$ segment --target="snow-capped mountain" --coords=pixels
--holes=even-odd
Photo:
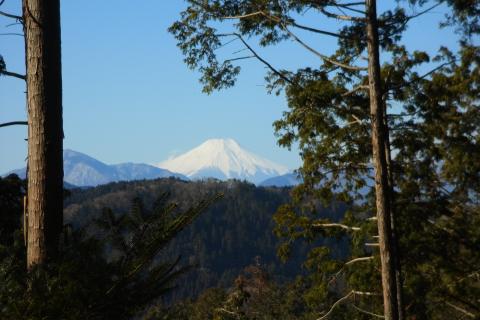
[[[242,148],[237,142],[232,139],[211,139],[206,141],[197,147],[177,157],[162,162],[157,165],[158,167],[183,174],[191,179],[209,178],[210,177],[222,180],[236,178],[234,179],[246,180],[255,183],[259,183],[269,178],[287,173],[288,169],[283,166],[254,154]]]
[[[94,186],[111,182],[120,181],[127,181],[145,179],[151,179],[167,177],[176,177],[185,180],[189,180],[184,176],[170,171],[146,164],[126,163],[111,165],[106,164],[85,154],[68,149],[63,152],[64,162],[64,181],[75,186]],[[11,171],[21,177],[25,177],[25,168]]]

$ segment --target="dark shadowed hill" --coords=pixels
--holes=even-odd
[[[179,207],[185,209],[197,202],[220,192],[225,196],[199,216],[195,222],[175,238],[164,254],[171,258],[181,255],[183,262],[197,265],[192,272],[182,279],[176,292],[177,298],[192,297],[211,286],[230,286],[237,274],[246,266],[252,264],[258,256],[267,269],[277,280],[290,279],[301,272],[301,263],[304,259],[307,245],[294,251],[299,254],[286,264],[281,263],[276,256],[276,248],[279,242],[273,232],[274,223],[272,217],[278,207],[289,200],[289,188],[271,188],[257,187],[252,184],[232,180],[225,182],[214,180],[187,182],[175,179],[156,179],[158,180],[113,183],[84,190],[75,190],[65,203],[65,222],[78,227],[84,225],[98,215],[105,206],[117,212],[129,212],[132,198],[137,197],[142,199],[146,207],[151,206],[157,197],[163,193],[169,192],[171,201],[178,203]],[[327,216],[340,215],[344,208],[340,207],[335,210],[326,208],[321,214]],[[330,244],[340,252],[344,251],[344,245],[339,240]]]

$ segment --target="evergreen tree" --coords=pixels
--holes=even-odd
[[[410,21],[441,5],[442,1],[407,1],[408,5],[417,4],[423,7],[422,11],[409,15],[401,3],[377,16],[374,1],[360,2],[326,1],[271,1],[263,0],[241,1],[202,1],[190,0],[188,8],[182,12],[182,18],[171,27],[189,67],[200,70],[205,93],[233,86],[240,71],[239,60],[256,59],[268,69],[267,79],[269,92],[285,93],[290,108],[275,125],[280,144],[287,147],[299,143],[303,166],[297,171],[304,182],[293,191],[294,203],[280,207],[276,217],[278,232],[286,241],[279,251],[284,256],[288,256],[289,246],[298,239],[312,241],[319,237],[346,237],[351,243],[351,259],[340,261],[326,246],[312,250],[306,265],[314,271],[311,278],[314,284],[307,296],[317,307],[317,317],[327,318],[349,300],[356,316],[384,315],[386,319],[404,318],[401,292],[400,261],[409,262],[407,248],[421,248],[411,226],[423,226],[429,230],[422,239],[433,246],[436,242],[426,235],[441,224],[446,203],[439,201],[439,195],[447,197],[441,188],[449,189],[462,180],[450,179],[433,191],[434,179],[447,175],[443,170],[449,170],[448,175],[463,175],[463,180],[479,176],[474,165],[471,171],[462,171],[457,164],[472,163],[461,158],[462,153],[451,159],[453,150],[438,153],[436,144],[452,134],[450,128],[444,138],[433,132],[431,128],[448,128],[455,117],[441,115],[445,105],[453,106],[448,98],[438,104],[430,103],[435,99],[419,89],[441,74],[452,80],[450,84],[456,99],[470,105],[469,120],[458,123],[470,138],[455,140],[462,152],[479,149],[472,141],[478,141],[475,107],[476,84],[472,72],[478,72],[475,65],[455,71],[447,71],[454,65],[456,54],[444,51],[434,60],[425,52],[409,52],[399,42]],[[259,47],[274,45],[285,40],[291,40],[318,57],[321,65],[292,71],[279,69],[261,56]],[[458,26],[464,34],[464,41],[478,30],[478,1],[452,1],[446,3],[454,9],[444,24]],[[322,54],[297,35],[296,30],[338,38],[338,48],[332,56]],[[305,25],[300,21],[307,10],[309,15],[345,21],[345,25],[335,32]],[[350,208],[343,221],[332,221],[322,218],[320,204],[328,204],[335,200],[345,202]],[[436,211],[421,216],[404,202],[407,190],[411,193],[410,204],[427,201]],[[239,57],[226,57],[218,50],[236,41],[247,55]],[[468,74],[473,83],[459,87],[452,76],[456,72]],[[380,281],[376,265],[379,261],[382,266],[383,309],[379,299]],[[479,199],[474,190],[468,189],[463,199]],[[464,115],[466,106],[453,103],[456,113]],[[378,64],[378,50],[389,60],[383,65]],[[457,270],[457,276],[471,270],[464,266]],[[368,63],[358,62],[366,52]],[[418,297],[413,297],[409,287],[409,298],[421,303]],[[400,253],[395,247],[398,240],[402,244]],[[380,262],[375,253],[380,243]],[[418,109],[423,104],[425,111],[425,118]],[[414,271],[406,265],[407,276]],[[474,228],[468,235],[475,240]],[[433,312],[424,300],[422,306]],[[470,57],[476,57],[475,50],[470,50]],[[249,43],[257,38],[259,46]],[[418,189],[404,189],[408,184]],[[412,315],[423,315],[409,309]],[[425,188],[432,192],[418,193]],[[473,258],[474,253],[462,251]],[[427,67],[434,70],[422,73]],[[373,227],[376,219],[378,232]]]
[[[65,226],[58,257],[50,260],[48,264],[36,265],[27,271],[25,267],[26,258],[23,237],[19,228],[13,231],[14,244],[0,245],[0,276],[3,280],[0,284],[0,318],[5,319],[130,319],[144,314],[144,310],[152,304],[163,302],[162,298],[174,288],[174,282],[180,275],[189,270],[190,266],[179,266],[179,258],[159,259],[159,254],[171,240],[178,233],[188,225],[210,204],[220,196],[213,197],[207,201],[203,201],[185,211],[181,210],[164,195],[159,198],[152,210],[144,207],[140,201],[134,199],[131,212],[127,214],[115,214],[111,209],[105,209],[101,217],[93,224],[83,229],[74,229],[70,226]],[[7,208],[18,217],[21,213],[11,201],[4,202],[2,197],[2,207]],[[15,180],[12,179],[11,188],[15,187]]]

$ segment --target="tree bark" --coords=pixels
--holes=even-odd
[[[386,320],[398,320],[398,308],[394,257],[392,249],[391,221],[390,192],[388,180],[388,171],[385,150],[385,135],[384,116],[382,98],[379,53],[378,26],[375,0],[366,0],[366,24],[368,59],[369,91],[370,99],[370,112],[372,132],[372,146],[373,160],[375,171],[375,182],[376,200],[377,218],[379,237],[379,244],[381,263],[383,296],[384,302],[384,316]]]
[[[28,122],[28,191],[27,210],[28,214],[27,253],[27,268],[31,269],[35,265],[43,264],[56,255],[58,251],[59,239],[63,222],[63,149],[61,51],[60,16],[60,0],[23,0],[23,15],[25,39]]]
[[[392,249],[394,260],[395,276],[397,296],[398,314],[399,320],[405,320],[405,314],[403,302],[403,281],[401,263],[401,258],[398,237],[397,215],[398,213],[395,203],[395,196],[393,172],[393,166],[391,154],[391,149],[387,111],[386,98],[383,101],[383,106],[385,130],[385,149],[388,172],[388,180],[390,196],[391,219]]]

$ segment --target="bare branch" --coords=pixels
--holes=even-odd
[[[19,21],[23,21],[23,18],[20,16],[15,15],[11,14],[1,11],[0,10],[0,15],[2,15],[9,18],[15,19]]]
[[[356,115],[352,114],[352,117],[354,120],[347,123],[346,125],[358,124],[362,125],[363,124],[362,122]]]
[[[354,291],[350,291],[348,294],[338,300],[334,303],[326,314],[316,320],[320,320],[327,319],[337,306],[350,298],[354,293]]]
[[[19,22],[16,22],[8,24],[4,27],[9,27],[17,25],[21,25],[23,24]]]
[[[363,90],[368,90],[369,88],[369,86],[367,85],[361,85],[357,86],[351,90],[341,95],[343,96],[347,96],[352,94],[358,91]]]
[[[313,222],[312,227],[317,228],[323,228],[336,227],[348,230],[349,231],[358,231],[362,229],[358,227],[351,227],[343,224],[335,223],[314,223]]]
[[[350,265],[354,263],[359,262],[373,260],[374,258],[373,256],[369,256],[367,257],[361,257],[353,259],[345,263],[345,265]]]
[[[3,75],[1,74],[8,76],[14,77],[19,79],[26,80],[26,76],[24,75],[19,74],[17,73],[4,70],[2,71],[0,71],[0,75]]]
[[[16,125],[28,125],[28,122],[26,121],[12,121],[14,122],[0,123],[0,127],[4,127]]]
[[[19,36],[24,37],[24,34],[20,33],[0,33],[0,36]]]
[[[256,57],[252,55],[250,56],[246,56],[234,58],[225,60],[224,62],[229,62],[238,60],[242,60],[247,59],[254,58]]]
[[[233,33],[229,34],[221,34],[217,36],[236,36],[244,45],[253,55],[256,58],[269,68],[270,70],[282,79],[292,85],[293,85],[297,84],[295,83],[279,71],[276,69],[269,63],[264,59],[257,54],[255,50],[246,42],[240,34],[236,33]]]
[[[264,15],[263,11],[256,11],[258,12],[254,12],[246,14],[234,16],[226,16],[219,18],[222,19],[242,19],[246,18],[260,15]]]
[[[375,317],[383,319],[386,318],[382,315],[379,315],[368,311],[361,308],[354,304],[352,304],[352,308],[353,307],[358,311]]]
[[[293,21],[289,23],[288,24],[300,29],[301,29],[325,35],[327,35],[339,38],[349,38],[344,36],[343,36],[340,34],[335,33],[323,30],[310,27],[298,24],[295,22]]]
[[[253,17],[260,15],[264,16],[266,18],[278,23],[284,23],[295,27],[301,29],[325,35],[327,35],[339,38],[346,38],[341,35],[336,33],[331,32],[310,27],[298,24],[292,19],[287,20],[289,21],[284,21],[279,17],[273,16],[262,11],[259,11],[246,14],[234,16],[228,16],[220,17],[220,19],[242,19],[246,18]]]
[[[320,8],[320,11],[325,15],[330,18],[334,18],[339,20],[352,21],[365,21],[365,19],[363,18],[345,15],[340,15],[332,13],[327,11],[323,8]]]
[[[381,294],[374,292],[357,291],[352,291],[355,295],[359,295],[372,296],[380,296]]]
[[[341,273],[345,270],[345,267],[353,264],[357,262],[368,261],[374,259],[373,255],[368,257],[361,257],[353,259],[345,263],[340,270],[330,277],[330,281],[329,279],[328,284],[329,285],[338,278]]]
[[[365,243],[365,246],[374,247],[379,247],[379,243]]]
[[[367,68],[363,67],[361,67],[351,66],[334,60],[320,53],[306,44],[301,40],[294,34],[283,24],[282,25],[283,29],[297,42],[305,48],[325,61],[345,69],[354,71],[367,70]]]
[[[441,5],[442,3],[442,1],[439,1],[437,4],[433,5],[430,7],[414,15],[410,16],[407,17],[407,21],[411,20],[429,12],[435,8]]]
[[[392,87],[388,89],[388,91],[396,89],[399,89],[410,85],[420,80],[424,79],[435,72],[448,65],[452,64],[456,62],[456,58],[441,64],[428,72],[419,77],[412,80],[406,83],[395,86]]]
[[[359,6],[359,5],[364,6],[365,4],[365,2],[364,1],[360,1],[358,2],[354,2],[341,4],[335,3],[335,6],[342,7]]]
[[[347,300],[352,296],[359,295],[372,296],[376,296],[380,295],[378,293],[370,292],[358,291],[352,290],[346,295],[335,302],[331,307],[328,312],[321,317],[316,319],[319,320],[327,319],[337,306]]]
[[[468,311],[463,308],[453,304],[453,303],[446,301],[445,300],[445,304],[451,307],[467,316],[471,318],[475,318],[475,314],[472,313]]]

